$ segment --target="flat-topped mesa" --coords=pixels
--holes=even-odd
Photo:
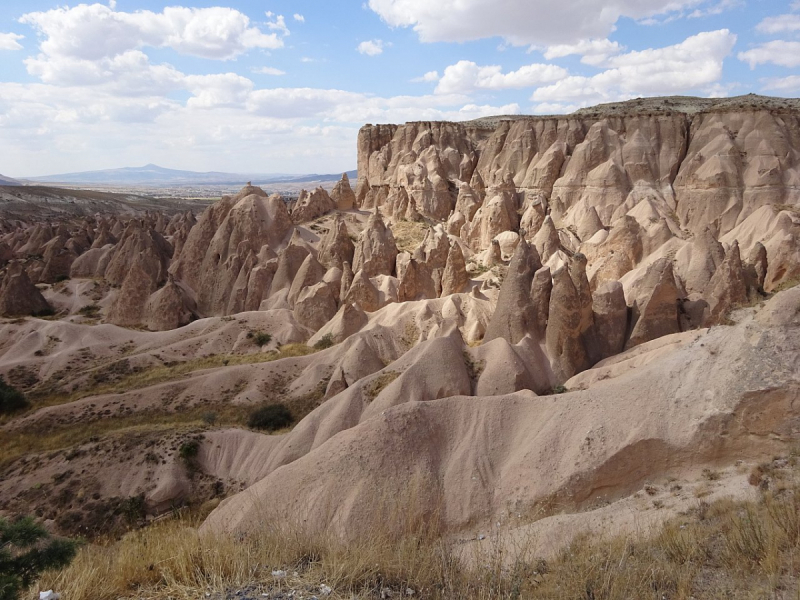
[[[449,205],[456,206],[461,186],[479,177],[489,189],[505,182],[508,174],[519,192],[541,195],[548,200],[558,224],[582,200],[589,200],[604,226],[611,226],[618,209],[630,200],[646,197],[677,218],[680,226],[693,232],[718,221],[720,237],[763,204],[797,204],[794,182],[800,172],[800,160],[793,142],[799,129],[800,102],[758,97],[745,97],[720,101],[686,98],[662,98],[583,110],[576,114],[553,117],[505,117],[481,119],[465,123],[411,122],[404,125],[367,125],[360,130],[358,142],[359,189],[363,196],[367,187],[405,187],[412,197],[423,188],[450,195]],[[440,216],[428,211],[425,215],[443,220]]]

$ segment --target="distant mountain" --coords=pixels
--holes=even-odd
[[[248,181],[257,184],[288,182],[325,181],[339,178],[341,173],[333,175],[297,175],[277,173],[267,174],[212,172],[198,172],[169,169],[150,164],[143,167],[135,167],[53,175],[27,178],[28,180],[41,183],[122,185],[141,186],[164,186],[221,185],[242,184]]]
[[[300,183],[337,180],[341,178],[342,173],[337,173],[333,174],[317,174],[298,176],[292,176],[270,181],[270,183]],[[346,171],[346,173],[349,179],[353,180],[350,185],[354,185],[357,178],[357,170]]]
[[[11,186],[19,186],[23,185],[21,182],[11,178],[1,175],[0,176],[0,185]]]

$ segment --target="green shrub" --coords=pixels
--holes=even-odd
[[[569,391],[566,387],[562,385],[557,385],[559,386],[554,387],[552,391],[552,394],[561,394],[566,393]]]
[[[181,459],[188,463],[190,463],[195,459],[198,454],[199,450],[199,440],[193,439],[183,443],[179,449],[179,455]]]
[[[272,341],[272,336],[268,333],[260,331],[250,331],[247,335],[247,339],[252,339],[257,346],[262,347],[268,344]]]
[[[91,318],[97,317],[101,310],[99,306],[95,304],[90,304],[82,307],[78,312],[83,316]]]
[[[290,426],[293,422],[293,416],[287,407],[282,403],[265,405],[253,411],[250,415],[248,421],[248,426],[254,429],[273,431],[279,430]]]
[[[21,597],[22,591],[31,585],[44,570],[65,568],[76,555],[77,545],[75,541],[63,539],[52,539],[46,530],[35,522],[30,516],[11,521],[0,518],[0,600],[16,600]]]
[[[258,331],[255,335],[254,340],[255,344],[262,347],[270,343],[272,339],[271,335],[267,333]]]
[[[318,350],[323,350],[332,347],[334,344],[332,333],[331,335],[330,333],[323,336],[319,341],[315,343],[313,347]]]
[[[4,379],[0,376],[0,414],[6,414],[18,411],[23,410],[29,406],[28,402],[24,395],[15,388],[5,383]]]

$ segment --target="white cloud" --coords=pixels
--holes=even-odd
[[[283,46],[283,40],[275,33],[267,34],[252,26],[248,17],[237,10],[222,7],[202,8],[167,7],[161,13],[138,11],[133,13],[117,12],[102,4],[81,4],[72,8],[64,7],[46,11],[25,14],[19,21],[37,29],[45,38],[40,47],[44,55],[54,57],[69,57],[87,60],[95,60],[115,56],[127,51],[146,47],[171,48],[182,54],[222,60],[231,59],[251,49],[275,49]]]
[[[109,7],[113,10],[116,9],[117,4],[117,0],[109,0],[108,5],[109,3]]]
[[[788,93],[795,93],[800,91],[800,75],[793,75],[781,78],[771,78],[762,80],[763,89],[769,91],[774,91]]]
[[[375,56],[379,55],[383,52],[384,46],[384,42],[378,38],[373,40],[363,41],[358,45],[357,50],[359,53],[370,56]]]
[[[274,21],[270,21],[266,23],[268,29],[279,32],[285,36],[289,36],[290,32],[285,22],[285,19],[283,15],[277,15]],[[267,13],[268,18],[272,16],[272,13]]]
[[[0,33],[0,50],[19,50],[24,47],[18,43],[18,40],[24,39],[24,36],[22,35],[11,33]]]
[[[509,89],[529,87],[558,80],[567,76],[568,72],[564,69],[555,65],[539,64],[527,65],[508,73],[502,73],[502,67],[497,65],[487,66],[480,66],[471,61],[462,60],[455,64],[447,67],[436,89],[436,94],[461,93],[470,93],[477,90],[492,90]]]
[[[730,53],[736,41],[736,35],[726,29],[710,32],[705,32],[688,38],[682,43],[662,48],[632,52],[609,58],[607,62],[608,69],[592,77],[574,76],[568,77],[549,86],[538,88],[530,99],[541,104],[536,107],[537,113],[542,104],[550,111],[553,104],[565,104],[585,106],[596,103],[620,100],[643,95],[667,95],[696,90],[707,90],[710,95],[717,90],[711,87],[721,79],[723,62]]]
[[[281,76],[286,74],[286,72],[276,68],[272,67],[261,67],[253,69],[254,73],[258,74],[274,76]]]
[[[195,75],[187,76],[184,81],[184,85],[194,96],[187,101],[188,108],[206,109],[227,106],[241,106],[247,101],[254,87],[253,81],[234,73],[206,75],[199,76]]]
[[[413,27],[423,42],[452,41],[467,41],[498,36],[515,45],[547,45],[576,43],[582,40],[606,38],[613,30],[615,23],[622,17],[637,19],[665,13],[700,4],[703,0],[588,0],[555,2],[549,0],[439,0],[433,3],[429,0],[369,0],[369,7],[392,27]]]
[[[777,16],[765,18],[756,26],[756,30],[762,33],[769,34],[775,34],[789,32],[795,32],[800,31],[800,15],[794,14],[786,14]]]
[[[744,6],[744,0],[720,0],[719,2],[709,7],[701,9],[697,9],[688,14],[688,18],[699,18],[718,15],[732,9]]]
[[[293,16],[294,20],[301,23],[305,23],[305,18],[302,14],[296,13]]]
[[[159,94],[166,94],[181,87],[185,75],[168,65],[152,65],[146,55],[138,50],[131,50],[115,56],[92,61],[73,57],[49,57],[42,55],[29,58],[24,61],[29,73],[45,83],[66,86],[101,86],[110,91],[115,91],[120,95],[133,96]]]
[[[419,77],[413,78],[410,82],[417,83],[430,83],[438,81],[440,77],[438,71],[430,71]]]
[[[533,113],[541,115],[552,115],[569,114],[583,107],[581,104],[573,104],[559,103],[540,103],[533,108]]]
[[[562,44],[550,46],[546,48],[543,54],[546,59],[550,60],[576,54],[582,55],[581,63],[597,66],[604,63],[612,56],[620,54],[625,48],[617,42],[613,42],[607,39],[600,40],[585,40],[581,41],[576,44]]]
[[[752,69],[761,64],[770,63],[786,67],[795,67],[800,66],[800,42],[776,40],[755,47],[747,51],[741,52],[738,55],[739,60],[748,63]]]

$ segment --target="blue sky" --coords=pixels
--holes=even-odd
[[[4,0],[0,6],[0,174],[26,176],[154,163],[177,169],[299,173],[344,171],[356,167],[356,135],[361,124],[441,119],[465,120],[487,115],[568,113],[582,106],[643,96],[673,94],[725,96],[752,92],[792,97],[800,90],[800,0],[369,0],[365,1],[273,0],[110,0],[81,4],[44,0]]]

